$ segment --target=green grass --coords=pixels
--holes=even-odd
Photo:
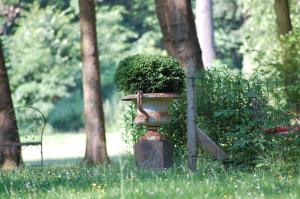
[[[262,168],[250,170],[246,170],[234,168],[226,168],[219,163],[208,160],[200,160],[199,165],[199,170],[194,173],[190,173],[184,166],[179,165],[171,169],[160,171],[151,171],[139,170],[135,168],[132,157],[127,157],[122,160],[118,159],[109,165],[91,167],[87,167],[83,165],[70,167],[47,167],[42,169],[34,168],[23,168],[10,172],[0,172],[0,198],[109,198],[151,198],[155,199],[160,198],[249,198],[300,198],[300,176],[296,165],[291,166],[275,164],[266,168]]]

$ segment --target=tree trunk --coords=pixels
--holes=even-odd
[[[165,48],[167,49],[168,53],[177,58],[183,67],[187,68],[187,132],[188,138],[187,142],[188,148],[188,166],[190,170],[196,170],[197,166],[197,151],[196,128],[195,123],[196,119],[195,106],[195,95],[194,78],[197,69],[203,69],[202,54],[198,41],[195,23],[190,0],[156,0],[156,10],[160,25],[163,35]]]
[[[197,69],[203,69],[202,57],[202,52],[198,41],[195,23],[190,0],[156,0],[156,12],[158,17],[164,40],[164,46],[167,50],[169,54],[175,57],[180,61],[183,66],[187,69],[190,59]]]
[[[288,0],[275,0],[275,4],[274,5],[276,17],[277,30],[279,35],[284,35],[288,33],[288,32],[292,30],[292,27],[290,15],[289,4]]]
[[[85,159],[86,163],[90,164],[105,163],[108,159],[107,154],[105,133],[105,129],[103,108],[101,88],[100,71],[100,65],[98,57],[97,41],[96,34],[96,26],[95,5],[94,0],[79,0],[80,16],[81,42],[81,48],[83,67],[83,80],[84,102],[85,124],[85,130],[87,139],[86,144],[86,148]]]
[[[202,56],[203,62],[205,68],[208,69],[212,67],[213,60],[215,59],[216,55],[215,51],[214,36],[213,15],[212,4],[212,0],[196,0],[196,24],[198,37],[200,45],[201,48],[203,52]]]
[[[11,97],[11,92],[7,73],[5,63],[1,41],[0,38],[0,165],[2,169],[12,169],[16,167],[20,164],[21,160],[21,149],[19,144],[20,142],[18,133],[16,120],[14,114],[10,114],[10,116],[6,118],[7,112],[13,108],[13,103]]]

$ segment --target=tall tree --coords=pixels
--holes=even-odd
[[[156,0],[156,12],[158,17],[164,40],[164,46],[170,54],[178,59],[184,67],[188,67],[191,63],[195,65],[197,69],[203,69],[202,57],[202,52],[198,41],[195,23],[190,0]]]
[[[202,56],[203,62],[205,68],[210,68],[216,56],[214,38],[214,32],[213,17],[212,0],[196,0],[196,9],[195,13],[196,19],[196,24],[198,37],[200,44],[200,46],[203,52]]]
[[[2,169],[13,169],[17,167],[21,162],[21,148],[19,144],[20,143],[17,125],[16,119],[14,113],[7,115],[7,114],[13,107],[13,103],[12,101],[9,80],[6,67],[1,38],[0,39],[0,165]],[[17,3],[14,5],[8,5],[0,4],[0,14],[3,20],[0,28],[0,36],[9,34],[10,33],[15,20],[18,16],[20,11],[19,4]]]
[[[21,160],[21,149],[19,145],[18,146],[19,141],[19,137],[17,129],[17,125],[14,114],[10,114],[9,117],[6,116],[9,110],[13,108],[13,104],[11,96],[11,92],[5,62],[2,45],[1,38],[0,39],[0,165],[2,169],[12,169],[16,167],[20,164]]]
[[[87,139],[86,144],[86,148],[85,159],[86,163],[93,164],[102,163],[106,162],[108,158],[107,154],[105,132],[104,116],[102,98],[101,88],[100,71],[100,65],[98,57],[98,53],[96,33],[96,26],[95,5],[94,0],[79,0],[80,18],[81,42],[81,48],[83,67],[83,80],[84,102],[85,124],[85,130]]]
[[[186,69],[187,67],[187,129],[188,137],[187,141],[188,151],[188,168],[195,171],[197,167],[197,141],[195,121],[196,117],[195,106],[195,95],[194,76],[197,69],[203,69],[202,54],[197,36],[195,23],[190,0],[156,0],[156,10],[160,25],[163,35],[165,48],[167,49],[168,53],[177,58]]]
[[[277,30],[279,35],[284,35],[293,29],[292,28],[292,27],[290,15],[289,2],[288,0],[275,0],[275,4],[274,5],[276,17]]]

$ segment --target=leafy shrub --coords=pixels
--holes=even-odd
[[[263,119],[266,119],[266,115],[263,115],[269,107],[265,107],[267,100],[263,90],[262,84],[257,78],[247,79],[243,76],[238,74],[234,74],[230,71],[226,71],[222,72],[218,71],[211,71],[201,74],[200,79],[197,83],[199,96],[197,100],[198,125],[205,130],[214,141],[215,141],[230,155],[233,162],[239,164],[244,163],[251,164],[256,158],[265,148],[266,140],[261,128],[265,125]]]
[[[133,55],[135,56],[130,56],[121,61],[116,71],[115,76],[115,82],[119,90],[123,91],[127,94],[131,93],[135,93],[140,90],[145,93],[164,92],[181,92],[184,86],[184,79],[185,75],[183,70],[180,64],[174,58],[167,56],[141,55]]]
[[[285,95],[284,82],[280,81],[272,81],[264,78],[264,76],[258,73],[248,78],[239,74],[235,74],[231,71],[221,71],[215,70],[201,74],[200,79],[197,83],[198,93],[197,105],[198,125],[206,131],[230,156],[232,163],[239,165],[244,165],[253,166],[259,164],[264,158],[274,154],[278,156],[288,156],[288,153],[295,158],[295,151],[293,147],[297,146],[296,137],[291,136],[283,137],[264,133],[267,129],[288,125],[291,125],[292,114],[288,113],[288,103],[283,103],[282,100]]]
[[[176,154],[180,154],[184,153],[184,149],[186,148],[186,123],[185,125],[186,117],[186,111],[185,107],[186,105],[186,101],[183,93],[183,97],[179,99],[174,99],[171,105],[169,110],[171,119],[170,124],[165,125],[158,130],[158,131],[174,144]],[[135,143],[139,141],[140,136],[144,135],[147,131],[146,127],[133,123],[136,116],[136,106],[132,101],[126,108],[124,112],[125,130],[126,130],[123,135],[123,140],[127,143]]]
[[[135,143],[139,141],[140,136],[144,135],[147,131],[146,127],[139,125],[134,122],[134,120],[136,116],[136,105],[132,102],[130,102],[128,106],[126,108],[124,112],[125,130],[125,131],[122,136],[123,140],[127,143]]]
[[[173,101],[170,107],[169,111],[171,120],[169,124],[163,126],[159,131],[173,143],[175,148],[175,151],[177,155],[181,155],[185,153],[186,149],[187,138],[186,133],[187,132],[186,127],[186,115],[187,117],[186,110],[186,105],[187,107],[186,98],[186,93],[183,93],[181,98],[174,100]]]
[[[258,75],[247,78],[232,71],[231,70],[216,70],[206,71],[200,74],[196,80],[197,94],[197,125],[207,133],[230,156],[230,162],[236,165],[244,165],[253,166],[265,161],[268,156],[280,157],[291,160],[295,158],[298,150],[299,136],[293,135],[287,137],[283,137],[266,134],[264,130],[284,125],[290,125],[290,120],[293,116],[286,112],[286,104],[280,102],[284,89],[278,90],[281,86],[276,83],[276,85],[269,84]],[[171,123],[159,130],[171,141],[175,144],[176,151],[182,153],[186,148],[186,98],[182,97],[180,100],[174,101],[171,107]],[[129,129],[131,133],[126,136],[135,137],[143,133],[143,128],[136,131],[137,127],[133,125],[134,114],[131,118],[127,118],[126,123],[131,125]]]

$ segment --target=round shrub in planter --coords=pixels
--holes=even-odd
[[[115,75],[115,81],[119,89],[127,94],[135,94],[133,95],[129,95],[123,98],[123,100],[133,101],[137,105],[138,111],[137,117],[135,119],[135,123],[144,125],[150,127],[158,127],[169,122],[169,116],[168,111],[169,105],[172,99],[178,97],[177,93],[181,92],[184,86],[185,79],[185,74],[179,62],[169,56],[141,55],[135,55],[126,58],[120,62]]]
[[[185,74],[181,66],[174,58],[167,56],[141,55],[136,55],[128,57],[121,61],[116,71],[115,79],[118,89],[127,94],[134,94],[123,97],[123,100],[133,101],[137,109],[137,114],[134,120],[135,124],[141,124],[147,127],[148,131],[144,136],[140,137],[141,142],[136,143],[134,146],[134,151],[138,167],[163,168],[167,168],[172,165],[173,145],[157,132],[158,128],[162,125],[170,123],[170,119],[168,111],[170,102],[183,90],[185,81]],[[149,145],[153,145],[151,153],[160,154],[159,156],[153,155],[155,156],[149,155],[149,151],[145,150]],[[163,151],[159,146],[163,146]],[[167,160],[163,157],[168,157]]]
[[[180,93],[184,87],[185,79],[185,75],[180,63],[173,58],[169,56],[142,55],[141,55],[135,55],[126,58],[122,60],[116,70],[115,77],[115,82],[118,89],[122,91],[126,94],[135,94],[139,91],[142,91],[144,93]]]

